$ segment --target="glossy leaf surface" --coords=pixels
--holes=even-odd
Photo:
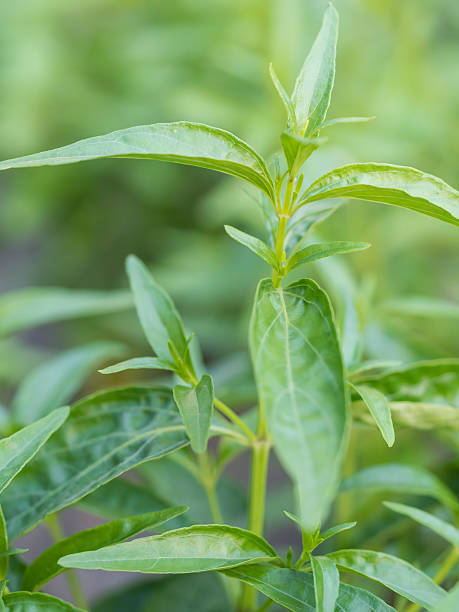
[[[32,593],[20,591],[4,595],[5,612],[84,612],[81,608],[77,608],[69,603],[50,595],[42,593]]]
[[[369,243],[361,242],[355,242],[338,241],[334,242],[313,244],[294,252],[288,260],[287,269],[292,270],[303,264],[334,255],[344,254],[367,249],[371,246]]]
[[[192,449],[197,453],[202,453],[206,451],[209,436],[213,413],[214,395],[214,391],[212,378],[208,375],[204,375],[195,388],[182,385],[175,385],[173,392],[174,398],[177,404],[185,426],[186,431],[190,439]]]
[[[373,417],[384,439],[389,447],[393,446],[395,439],[394,427],[392,422],[390,405],[386,397],[379,391],[368,386],[362,385],[352,385],[352,387],[362,399]]]
[[[225,224],[225,230],[228,235],[236,241],[244,245],[274,268],[277,267],[276,257],[274,252],[269,246],[259,239],[233,227]]]
[[[315,556],[311,555],[310,559],[313,572],[316,607],[317,612],[334,612],[339,589],[340,580],[338,571],[334,562],[327,557]]]

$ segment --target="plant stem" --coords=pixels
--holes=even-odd
[[[251,442],[253,442],[256,440],[256,436],[253,432],[242,420],[235,412],[220,400],[215,397],[214,402],[215,407],[243,431]]]
[[[199,464],[200,466],[200,480],[206,492],[207,497],[213,521],[218,524],[224,523],[219,502],[216,491],[216,480],[214,476],[213,469],[210,463],[208,451],[198,455]]]
[[[74,570],[70,569],[66,571],[66,577],[69,589],[73,600],[76,606],[84,609],[88,609],[88,604],[77,574]],[[53,541],[56,543],[62,540],[66,537],[64,533],[57,513],[56,513],[49,516],[45,519],[48,529]]]

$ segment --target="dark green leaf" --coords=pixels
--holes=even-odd
[[[273,250],[261,240],[255,237],[245,233],[229,225],[225,225],[225,230],[228,235],[236,241],[242,244],[248,248],[269,264],[272,268],[277,268],[276,256]]]
[[[39,593],[31,593],[18,591],[4,596],[4,601],[6,612],[84,612],[81,608],[77,608],[67,602],[47,594]]]
[[[194,452],[201,453],[206,451],[209,436],[213,413],[214,395],[213,383],[212,378],[205,373],[196,387],[189,387],[181,385],[176,385],[173,390],[174,398],[177,404]]]
[[[281,143],[287,163],[288,168],[291,175],[296,176],[299,172],[306,161],[317,148],[326,142],[326,138],[306,138],[302,136],[299,136],[290,132],[284,131],[281,135]]]
[[[334,255],[344,254],[367,249],[371,246],[369,243],[361,242],[355,242],[337,241],[335,242],[312,244],[297,251],[294,251],[290,257],[287,264],[287,268],[289,271],[294,269],[303,264]]]
[[[393,446],[395,439],[395,435],[391,416],[391,412],[389,402],[383,394],[377,390],[365,385],[350,385],[362,399],[375,421],[384,439],[389,447]]]
[[[327,557],[315,556],[311,555],[310,559],[313,572],[316,607],[316,612],[334,612],[340,583],[339,574],[335,563]]]

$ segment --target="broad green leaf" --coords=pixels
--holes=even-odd
[[[60,559],[60,565],[84,569],[100,569],[112,571],[129,571],[145,573],[190,573],[229,568],[256,561],[275,560],[277,556],[273,548],[262,538],[247,530],[223,525],[196,525],[167,532],[160,535],[147,537],[89,552],[69,555]]]
[[[317,612],[334,612],[339,589],[340,580],[338,571],[334,562],[327,557],[315,556],[311,555],[310,559],[313,572],[316,607]]]
[[[444,221],[459,226],[459,192],[438,178],[413,168],[372,162],[347,165],[333,170],[314,181],[304,193],[300,204],[305,204],[324,199],[345,197],[378,202],[410,209]]]
[[[326,142],[326,138],[306,138],[302,136],[299,136],[290,132],[284,131],[281,135],[281,143],[287,163],[288,169],[292,176],[296,176],[300,171],[302,167],[307,160],[317,148]]]
[[[438,606],[436,606],[433,612],[454,612],[459,609],[459,581],[455,586],[442,601]]]
[[[341,357],[330,304],[327,296],[313,280],[302,280],[284,288],[274,288],[271,280],[262,280],[258,287],[252,316],[250,336],[252,358],[261,402],[266,412],[268,426],[279,459],[294,481],[298,495],[302,526],[307,532],[313,533],[326,513],[335,492],[347,439],[348,423],[347,399]]]
[[[196,387],[189,387],[181,385],[176,385],[173,390],[173,394],[183,420],[187,434],[190,439],[192,449],[197,453],[202,453],[206,451],[209,436],[213,413],[214,395],[214,391],[212,378],[206,374],[201,379]]]
[[[188,509],[185,505],[172,508],[168,508],[160,511],[137,515],[122,519],[115,520],[99,526],[76,533],[56,543],[41,554],[27,567],[23,578],[22,589],[29,591],[36,590],[44,584],[66,570],[57,563],[60,558],[66,555],[99,549],[105,546],[116,544],[134,536],[143,531],[152,529],[182,514]]]
[[[383,502],[387,507],[397,513],[402,514],[427,527],[445,539],[454,546],[459,548],[459,529],[452,525],[424,511],[414,507],[402,504],[390,502]]]
[[[296,130],[296,121],[295,110],[293,106],[292,102],[289,96],[286,92],[279,79],[273,67],[272,63],[269,64],[269,70],[270,76],[275,88],[279,95],[284,105],[287,115],[287,119],[288,127],[294,131]]]
[[[225,225],[225,230],[228,235],[236,241],[242,244],[248,248],[269,264],[272,267],[276,269],[277,265],[276,256],[273,250],[269,246],[259,239],[243,232],[229,225]]]
[[[362,385],[352,385],[349,383],[351,387],[361,398],[367,407],[374,419],[385,441],[389,447],[393,446],[395,439],[394,427],[392,422],[390,405],[386,397],[379,391],[368,386]]]
[[[341,124],[362,123],[368,122],[374,120],[376,116],[364,117],[356,116],[352,117],[345,117],[328,120],[322,123],[316,131],[324,129],[333,126]]]
[[[428,318],[444,318],[459,319],[459,304],[427,296],[408,296],[389,300],[383,304],[383,309],[391,314],[423,317]]]
[[[98,342],[66,351],[40,365],[29,374],[22,382],[14,398],[12,406],[12,416],[15,422],[23,425],[31,423],[44,416],[54,409],[67,403],[78,390],[86,378],[100,362],[106,360],[109,356],[118,354],[124,348],[120,344],[109,342]]]
[[[328,111],[334,81],[336,48],[339,18],[336,10],[331,3],[325,13],[321,29],[316,39],[297,79],[292,96],[292,102],[295,109],[297,127],[301,135],[310,135],[321,125]]]
[[[60,428],[69,415],[69,408],[65,407],[55,410],[45,417],[34,423],[21,429],[14,434],[6,438],[0,439],[0,493],[3,492],[13,479],[36,454],[54,432]]]
[[[110,313],[130,309],[133,305],[132,298],[128,291],[109,292],[78,290],[55,288],[45,288],[33,287],[7,293],[0,297],[0,336],[24,330],[39,325],[69,319]]]
[[[407,562],[391,555],[385,553],[367,550],[349,549],[335,552],[326,555],[331,559],[342,569],[365,576],[380,583],[413,602],[425,607],[429,610],[441,601],[446,592],[440,587],[427,575]]]
[[[355,493],[386,492],[401,494],[423,495],[433,497],[450,508],[457,509],[458,503],[453,492],[447,487],[434,475],[420,467],[398,463],[385,463],[365,468],[344,480],[341,484],[340,491],[345,492],[349,491]]]
[[[84,610],[75,607],[69,603],[50,595],[42,593],[32,593],[20,591],[4,595],[5,612],[85,612]]]
[[[8,560],[8,551],[9,546],[8,543],[8,538],[4,516],[0,505],[0,581],[4,581],[7,575],[9,558]],[[0,594],[0,600],[1,598],[1,592]]]
[[[160,457],[187,444],[188,440],[170,390],[145,387],[132,387],[95,394],[75,404],[66,423],[41,450],[3,495],[1,501],[11,539],[30,530],[46,516],[77,501],[102,485],[142,462]]]
[[[137,358],[132,358],[107,367],[98,371],[103,374],[111,374],[133,369],[151,369],[170,370],[174,370],[175,366],[172,362],[166,361],[153,357],[141,357]]]
[[[297,251],[294,251],[288,260],[287,267],[288,271],[292,270],[306,263],[334,255],[344,254],[367,249],[371,246],[369,243],[361,242],[355,242],[337,241],[335,242],[312,244]]]
[[[162,123],[134,127],[120,130],[104,135],[81,140],[69,145],[56,149],[0,162],[0,170],[15,168],[66,164],[102,158],[132,158],[149,159],[179,163],[211,169],[241,178],[253,184],[264,191],[271,198],[273,194],[272,181],[264,161],[249,145],[229,132],[202,124],[186,122]]]

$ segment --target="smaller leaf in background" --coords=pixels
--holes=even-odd
[[[360,378],[364,378],[370,375],[378,375],[380,374],[379,370],[384,370],[390,368],[396,368],[401,365],[401,361],[389,360],[368,360],[355,365],[348,370],[348,378],[353,382],[359,382]]]
[[[62,558],[59,563],[65,567],[72,567],[84,569],[100,569],[112,571],[129,571],[145,573],[190,573],[229,568],[256,561],[275,560],[277,556],[273,548],[262,538],[247,530],[223,525],[196,525],[153,536],[142,538],[93,551],[70,555]]]
[[[0,581],[4,581],[6,578],[8,570],[8,550],[9,546],[8,542],[8,538],[4,516],[0,505]],[[1,592],[0,594],[0,600],[1,598]]]
[[[100,374],[111,374],[134,369],[149,369],[170,370],[174,370],[175,366],[172,362],[166,361],[153,357],[140,357],[126,360],[99,370]]]
[[[55,410],[45,417],[36,422],[21,429],[14,434],[6,438],[0,439],[0,493],[6,488],[13,479],[36,454],[54,432],[60,428],[67,418],[69,414],[69,407],[64,407]]]
[[[241,231],[229,225],[225,225],[225,230],[228,235],[236,241],[244,245],[266,262],[273,268],[277,268],[276,256],[273,250],[269,246],[259,239]]]
[[[354,385],[348,383],[353,390],[359,395],[367,407],[374,419],[384,439],[389,447],[393,446],[395,439],[394,429],[391,416],[391,412],[389,402],[383,394],[377,390],[365,385]]]
[[[323,129],[337,125],[343,124],[364,123],[374,120],[377,117],[373,116],[367,117],[353,116],[355,117],[345,117],[328,120],[322,123],[316,131],[316,132]]]
[[[285,156],[289,172],[292,176],[296,176],[300,171],[303,165],[312,154],[316,150],[328,140],[325,138],[307,138],[285,131],[281,135],[281,143]]]
[[[32,593],[20,591],[4,595],[4,603],[6,612],[85,612],[85,611],[53,596],[42,593]]]
[[[436,606],[432,612],[456,612],[459,608],[459,581],[454,587],[442,601],[438,606]]]
[[[406,561],[385,553],[368,550],[348,549],[330,553],[326,556],[331,559],[342,569],[365,576],[380,583],[413,602],[430,609],[441,601],[446,594],[444,590],[440,587],[427,575]]]
[[[383,311],[390,314],[412,316],[440,319],[445,318],[450,319],[455,319],[459,318],[459,304],[427,296],[415,296],[411,295],[408,297],[402,297],[389,300],[383,304]]]
[[[274,86],[280,97],[285,108],[287,115],[287,122],[288,126],[291,130],[296,131],[296,119],[295,110],[292,102],[289,96],[286,92],[277,75],[273,67],[272,62],[269,65],[269,70],[270,76]]]
[[[214,395],[214,391],[212,378],[208,375],[203,376],[196,387],[189,387],[181,385],[176,385],[173,390],[174,398],[177,404],[185,426],[186,431],[190,439],[192,449],[197,453],[202,453],[206,451],[209,436],[213,413]]]
[[[317,612],[334,612],[339,589],[340,580],[338,571],[334,562],[330,559],[326,557],[316,556],[311,555],[310,560],[313,573],[316,608]]]
[[[337,241],[327,243],[313,244],[292,253],[288,260],[287,267],[288,271],[292,270],[303,264],[334,255],[344,254],[364,250],[372,246],[368,243],[362,242],[355,242]]]
[[[23,590],[30,591],[36,590],[56,576],[65,571],[65,567],[59,566],[58,561],[61,557],[74,553],[97,549],[123,541],[143,531],[152,529],[184,513],[188,508],[184,505],[159,511],[142,514],[112,521],[102,525],[76,533],[59,541],[39,555],[27,568],[24,575],[22,585]]]

